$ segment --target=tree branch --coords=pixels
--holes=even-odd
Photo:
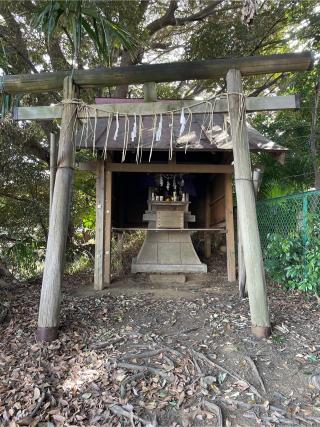
[[[150,23],[146,28],[150,36],[154,34],[161,29],[168,26],[182,26],[189,22],[201,21],[212,14],[215,10],[224,0],[217,0],[211,1],[209,5],[203,9],[198,12],[188,16],[184,17],[180,17],[176,18],[175,13],[178,8],[178,4],[177,0],[171,0],[167,10],[163,16]]]
[[[12,38],[12,36],[11,35],[6,33],[7,28],[3,26],[0,26],[0,37],[4,39],[7,44],[15,51],[17,52],[17,53],[25,63],[34,73],[38,73],[38,71],[34,65],[27,56],[21,50]]]
[[[253,97],[257,96],[262,92],[270,87],[279,81],[284,79],[287,75],[288,74],[283,73],[276,77],[277,78],[272,79],[272,77],[268,79],[266,83],[258,88],[248,95],[249,97]]]
[[[69,69],[70,67],[62,52],[59,42],[59,41],[56,37],[52,37],[49,42],[47,40],[46,46],[47,50],[53,70],[57,71],[62,69]]]

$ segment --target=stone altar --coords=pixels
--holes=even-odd
[[[137,257],[133,259],[131,269],[133,273],[143,272],[144,273],[207,273],[207,266],[200,261],[191,241],[191,231],[186,230],[189,222],[195,222],[195,216],[189,212],[189,201],[172,202],[148,200],[148,209],[143,216],[143,220],[148,222],[148,228],[144,242]]]

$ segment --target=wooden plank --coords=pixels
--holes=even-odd
[[[104,287],[104,235],[105,203],[105,169],[104,167],[105,163],[103,159],[98,159],[96,162],[96,219],[95,242],[95,252],[94,275],[94,288],[97,290],[102,290]]]
[[[208,182],[206,187],[205,208],[205,226],[207,229],[210,228],[211,218],[211,203],[210,205],[211,199],[211,194],[210,187],[212,186],[212,182]],[[206,258],[210,258],[211,256],[211,251],[212,237],[210,233],[206,232],[204,236],[204,254]]]
[[[58,142],[56,138],[56,134],[51,132],[50,135],[50,191],[49,212],[49,217],[51,213],[51,211],[53,196],[57,166],[58,146]]]
[[[234,282],[236,279],[236,272],[235,249],[235,236],[234,229],[233,206],[232,181],[232,177],[229,175],[225,175],[224,191],[225,193],[225,209],[226,231],[226,238],[227,272],[228,282]]]
[[[143,87],[144,95],[144,102],[155,102],[157,99],[157,91],[155,82],[147,82],[149,83],[145,83]]]
[[[145,64],[134,66],[106,68],[99,68],[92,70],[73,70],[72,76],[76,85],[80,87],[101,87],[129,84],[139,84],[149,82],[165,82],[206,79],[224,78],[230,68],[237,68],[245,76],[273,73],[290,72],[310,70],[313,66],[313,54],[309,52],[302,52],[259,56],[254,56],[193,61],[187,62],[178,62],[158,64]],[[21,93],[36,93],[61,90],[64,78],[71,74],[70,70],[47,73],[11,75],[2,76],[1,92],[10,94]]]
[[[271,334],[267,300],[265,276],[256,211],[255,198],[252,180],[250,154],[248,140],[248,134],[245,117],[246,112],[244,107],[241,74],[239,70],[233,69],[227,73],[227,88],[229,95],[230,116],[231,131],[233,143],[233,149],[236,193],[244,255],[252,327],[253,334],[260,337],[267,337]]]
[[[224,199],[225,195],[224,193],[218,197],[217,196],[214,200],[210,202],[210,207],[217,203],[223,199]]]
[[[157,210],[156,215],[156,228],[161,229],[183,229],[184,227],[184,211],[162,210]]]
[[[111,284],[111,253],[112,221],[112,172],[109,168],[109,165],[105,161],[105,166],[106,170],[105,175],[105,207],[104,214],[105,212],[104,227],[104,284]]]
[[[129,163],[112,163],[108,162],[108,170],[115,172],[125,172],[148,173],[211,173],[222,173],[233,174],[233,165],[199,164],[173,164],[169,163],[165,164],[141,163],[143,164]]]
[[[13,120],[50,120],[61,119],[63,110],[63,105],[51,105],[49,106],[23,107],[13,107]]]
[[[69,221],[74,165],[75,150],[73,130],[74,128],[76,117],[75,105],[67,102],[64,106],[60,133],[57,169],[52,205],[52,211],[50,216],[49,231],[42,284],[39,310],[37,335],[39,340],[51,341],[57,338],[59,321],[60,301],[60,295],[64,264],[66,241]],[[71,78],[67,77],[64,82],[64,100],[73,99],[75,96],[75,88]]]
[[[155,114],[165,114],[174,110],[181,110],[181,108],[188,108],[192,107],[193,114],[206,114],[210,108],[209,104],[199,102],[198,104],[195,100],[175,100],[171,101],[164,101],[141,103],[99,104],[94,104],[89,106],[89,117],[94,118],[96,114],[98,118],[108,117],[111,113],[128,114],[135,114],[145,116],[149,116]],[[296,110],[300,108],[299,95],[290,95],[286,96],[248,97],[246,100],[247,112],[287,110]],[[52,106],[20,107],[14,107],[13,112],[13,116],[14,120],[52,120],[61,118],[62,110],[62,105],[56,105]],[[217,99],[215,103],[213,113],[228,113],[228,104],[226,99]],[[86,113],[79,111],[78,118],[83,119],[87,118]],[[182,111],[175,111],[175,115],[180,115]]]

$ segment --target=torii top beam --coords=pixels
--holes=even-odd
[[[0,83],[0,92],[9,94],[22,93],[35,93],[62,90],[64,77],[72,75],[74,84],[81,88],[90,87],[113,86],[127,84],[136,84],[150,82],[167,82],[200,79],[211,79],[225,76],[229,69],[238,69],[243,76],[286,72],[290,72],[310,70],[313,65],[313,53],[307,52],[274,55],[216,59],[203,61],[181,62],[147,65],[141,65],[125,67],[103,68],[88,70],[63,71],[47,73],[11,75],[2,76]]]

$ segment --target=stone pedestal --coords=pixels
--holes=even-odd
[[[136,273],[140,272],[147,273],[207,273],[207,266],[200,261],[191,241],[191,233],[193,232],[184,229],[180,231],[174,230],[160,230],[149,230],[147,231],[145,240],[137,257],[132,262],[131,272]],[[156,205],[152,211],[147,211],[143,220],[148,220],[148,228],[155,228],[156,224]],[[185,222],[196,220],[187,210],[185,213]],[[176,211],[177,203],[174,207]],[[171,206],[168,203],[168,208]]]

